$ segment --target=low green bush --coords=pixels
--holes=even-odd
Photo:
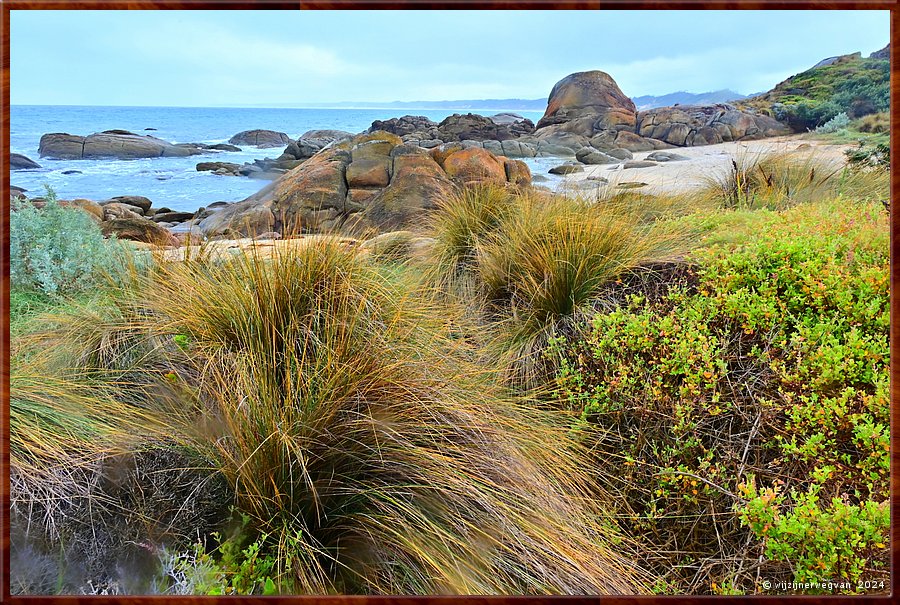
[[[848,149],[845,153],[850,168],[857,170],[872,168],[887,170],[890,168],[890,147],[888,143],[884,143],[868,144],[861,142],[856,149]]]
[[[766,215],[767,221],[745,242],[696,252],[683,283],[661,294],[623,294],[620,306],[594,315],[587,337],[554,339],[547,352],[560,364],[556,382],[559,401],[582,415],[575,428],[597,452],[597,466],[615,477],[612,487],[624,493],[620,513],[623,528],[646,544],[647,564],[664,576],[672,592],[764,592],[757,581],[845,580],[856,592],[858,579],[886,579],[889,477],[888,392],[889,262],[886,221],[878,203],[860,204],[839,200]]]

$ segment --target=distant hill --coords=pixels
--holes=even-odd
[[[548,99],[507,99],[420,101],[364,102],[345,102],[320,104],[316,107],[335,108],[367,108],[413,110],[419,109],[428,110],[454,110],[469,111],[506,109],[504,110],[545,111]],[[632,98],[639,110],[682,104],[709,104],[734,101],[746,98],[746,96],[730,90],[719,90],[705,93],[692,93],[681,91],[658,96],[647,95]]]
[[[462,110],[466,111],[481,110],[501,110],[545,111],[547,103],[546,98],[532,100],[522,99],[497,99],[463,100],[423,101],[361,102],[345,102],[317,104],[316,107],[323,108],[362,108],[366,109],[439,110]]]
[[[643,110],[676,105],[700,105],[731,102],[747,98],[747,96],[730,90],[726,89],[703,93],[692,93],[681,91],[658,96],[646,95],[632,98],[638,110]]]
[[[888,110],[890,101],[890,72],[887,47],[865,59],[858,53],[824,59],[806,71],[792,76],[765,93],[737,102],[738,107],[755,110],[785,122],[795,131],[800,132],[817,127],[841,112],[845,112],[852,118]]]

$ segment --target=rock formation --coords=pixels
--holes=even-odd
[[[10,170],[35,169],[41,168],[41,166],[29,158],[21,154],[11,153],[9,157],[9,166]]]
[[[458,143],[427,150],[404,142],[395,134],[380,131],[358,135],[325,149],[252,196],[204,218],[200,223],[201,230],[207,237],[244,235],[275,231],[280,233],[333,231],[338,230],[356,233],[421,228],[423,217],[458,187],[486,182],[527,186],[530,182],[530,172],[523,162],[495,155],[483,149],[467,148]]]
[[[238,133],[229,139],[229,143],[233,145],[255,146],[261,148],[279,147],[290,143],[290,137],[285,133],[270,130],[260,129],[254,129]]]
[[[51,133],[42,135],[39,145],[39,156],[54,159],[96,159],[103,158],[130,159],[160,157],[180,157],[200,154],[205,151],[198,145],[190,144],[175,144],[147,135],[140,135],[122,130],[109,130],[84,137],[65,133]]]
[[[773,119],[740,110],[729,104],[664,107],[636,113],[634,104],[609,75],[600,70],[570,74],[554,86],[548,100],[548,106],[533,135],[520,138],[519,142],[534,146],[536,150],[569,150],[569,155],[587,159],[588,163],[601,163],[607,160],[590,149],[607,153],[618,148],[632,152],[659,150],[673,146],[691,146],[760,138],[789,133],[789,128]]]
[[[602,130],[634,130],[636,106],[620,89],[611,76],[601,71],[589,71],[570,74],[557,83],[551,91],[544,115],[537,124],[537,130],[549,128],[579,135],[589,138]]]
[[[697,106],[681,106],[653,109],[637,114],[636,132],[644,137],[663,141],[676,146],[688,146],[714,144],[732,141],[757,139],[765,137],[789,134],[790,128],[770,117],[743,112],[728,104]]]
[[[405,142],[428,148],[432,148],[446,142],[464,142],[479,143],[508,141],[533,132],[534,128],[533,122],[516,114],[505,113],[490,117],[470,113],[468,114],[454,114],[437,123],[423,116],[412,116],[408,115],[383,121],[378,120],[374,121],[368,132],[383,131],[398,135]],[[515,154],[517,148],[509,148],[517,157],[527,157],[535,155],[533,151],[520,154]],[[497,146],[490,151],[499,151],[501,147]]]

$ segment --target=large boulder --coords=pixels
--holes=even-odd
[[[451,154],[444,160],[443,167],[449,177],[463,185],[471,185],[481,183],[486,183],[502,185],[507,182],[506,170],[503,160],[489,151],[482,148],[473,147],[468,149],[461,150]]]
[[[303,134],[295,141],[289,143],[280,157],[281,161],[290,160],[304,160],[310,158],[324,148],[336,142],[352,138],[353,134],[345,131],[337,130],[323,130],[322,129],[308,131]]]
[[[592,147],[586,146],[576,152],[576,159],[580,162],[584,164],[596,165],[601,164],[615,164],[620,162],[620,159],[600,151]]]
[[[372,198],[354,226],[356,230],[367,228],[383,232],[406,228],[421,228],[423,216],[435,208],[440,201],[448,198],[454,192],[454,184],[440,166],[428,153],[424,151],[404,153],[394,157],[394,171],[390,186],[385,188]]]
[[[286,133],[262,129],[255,129],[238,133],[229,139],[229,143],[233,145],[253,146],[263,148],[279,147],[290,143],[291,139]]]
[[[9,157],[9,164],[10,170],[33,169],[41,168],[40,165],[22,154],[11,153]]]
[[[633,130],[635,122],[635,106],[632,100],[623,93],[611,76],[604,72],[596,70],[570,74],[557,83],[551,91],[544,115],[537,124],[537,131],[550,127],[583,136],[589,138],[601,130]]]
[[[790,130],[787,126],[769,117],[742,111],[729,104],[714,104],[716,105],[682,106],[656,108],[637,114],[636,129],[641,136],[658,140],[677,146],[688,146],[714,144],[732,141],[749,140],[778,135],[789,134]]]
[[[39,156],[55,159],[98,159],[102,158],[131,159],[161,157],[184,157],[204,153],[202,149],[192,144],[175,145],[152,136],[135,134],[124,130],[109,130],[84,137],[65,133],[50,133],[42,136],[39,145]]]
[[[80,198],[68,201],[68,205],[82,209],[99,222],[104,219],[104,208],[96,201]]]
[[[296,169],[289,172],[275,182],[273,211],[277,221],[276,232],[289,233],[298,229],[305,231],[318,231],[338,226],[337,221],[346,211],[348,189],[346,177],[347,167],[350,163],[351,155],[349,151],[335,149],[315,156]]]
[[[116,203],[126,204],[137,207],[142,210],[142,214],[149,212],[152,205],[152,201],[144,196],[130,195],[126,195],[122,196],[116,196],[105,201],[103,204]]]
[[[523,162],[497,156],[480,147],[467,148],[459,142],[430,150],[404,143],[396,134],[378,131],[359,135],[323,150],[253,196],[203,218],[199,226],[206,237],[252,235],[269,231],[283,233],[341,231],[358,235],[373,232],[422,228],[424,216],[459,187],[483,182],[527,186],[531,180],[530,170]]]
[[[100,224],[102,233],[107,236],[114,235],[118,238],[165,246],[174,246],[179,243],[169,231],[151,220],[138,216],[109,219]]]
[[[260,199],[252,196],[246,200],[230,205],[205,217],[198,225],[202,235],[208,237],[236,238],[256,235],[274,231],[275,217],[272,210],[273,199]],[[274,183],[267,185],[266,190],[270,191]]]

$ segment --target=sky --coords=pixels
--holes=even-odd
[[[827,57],[860,51],[866,56],[889,41],[889,11],[87,11],[13,11],[10,17],[11,104],[66,105],[213,106],[289,105],[361,101],[372,102],[523,98],[546,98],[553,85],[569,73],[597,69],[609,72],[627,96],[656,95],[679,91],[704,92],[726,88],[745,94],[764,91]]]

